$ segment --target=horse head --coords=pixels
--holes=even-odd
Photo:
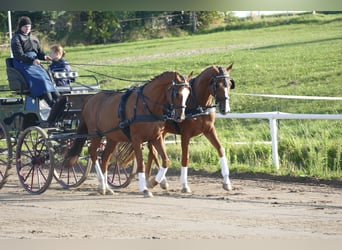
[[[192,77],[193,73],[192,71],[187,77],[183,76],[176,72],[176,76],[174,80],[170,86],[167,90],[166,96],[168,104],[167,107],[166,111],[167,119],[173,120],[177,122],[181,122],[182,121],[186,118],[185,113],[186,104],[187,100],[190,95],[191,91],[191,88],[189,82]]]
[[[230,112],[229,98],[229,94],[230,90],[235,88],[235,83],[233,79],[229,76],[231,69],[232,71],[233,64],[232,64],[226,68],[222,67],[216,67],[214,66],[216,73],[211,79],[210,82],[210,89],[211,95],[215,97],[216,103],[217,104],[219,108],[219,112],[222,114],[226,114]]]

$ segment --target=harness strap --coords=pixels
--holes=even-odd
[[[147,104],[146,100],[150,100],[149,98],[144,95],[143,96],[142,90],[143,92],[143,88],[141,88],[139,94],[140,94],[142,98],[142,102],[144,107],[150,114],[150,116],[154,117],[150,119],[152,120],[148,120],[150,121],[163,120],[167,119],[167,115],[164,115],[158,116],[153,113]],[[156,104],[154,105],[158,105],[159,104],[154,103]],[[160,106],[161,106],[163,105],[159,105]],[[146,117],[148,117],[147,115]]]
[[[121,129],[128,139],[131,140],[130,129],[129,125],[135,122],[142,122],[161,121],[165,121],[167,116],[163,115],[157,116],[151,111],[146,102],[147,97],[143,95],[143,89],[145,85],[141,85],[139,89],[137,96],[136,101],[133,108],[133,117],[126,119],[125,109],[129,96],[138,88],[134,87],[126,90],[122,96],[118,108],[118,113],[119,121],[118,125],[110,129],[105,131],[101,131],[97,129],[95,135],[102,137],[106,134],[112,132],[116,130]],[[148,115],[137,115],[137,106],[139,97],[143,98],[142,99],[143,105],[146,110],[151,114]],[[99,107],[101,109],[105,102],[110,95],[108,97],[103,99]],[[98,128],[98,122],[95,127]],[[100,120],[98,116],[97,122]],[[113,91],[108,93],[114,93]]]
[[[124,133],[129,140],[131,139],[129,124],[131,123],[130,119],[126,119],[125,110],[126,104],[129,96],[132,94],[133,90],[134,89],[129,89],[122,95],[118,110],[118,114],[120,121],[118,126],[121,128]],[[136,104],[134,107],[134,115],[136,112]]]
[[[107,95],[107,98],[102,99],[102,100],[99,106],[98,110],[101,110],[104,104],[109,97],[111,95]],[[100,112],[97,112],[96,127],[96,131],[98,131],[98,125]],[[110,93],[110,94],[113,92],[104,92],[106,93]],[[99,132],[101,131],[97,132],[95,133],[101,133]]]
[[[211,113],[216,113],[216,106],[198,106],[194,109],[188,110],[186,110],[186,119],[190,119],[195,117],[203,115],[207,115]]]

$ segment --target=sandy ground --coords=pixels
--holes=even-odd
[[[20,185],[15,175],[11,176],[8,182],[0,191],[0,208],[1,214],[0,239],[325,239],[342,240],[342,182],[327,182],[266,176],[246,175],[232,175],[233,191],[227,192],[221,188],[221,178],[215,174],[209,175],[198,173],[189,173],[189,181],[193,194],[182,194],[180,190],[179,177],[175,174],[167,174],[170,185],[169,191],[164,191],[158,186],[153,189],[154,198],[144,198],[138,191],[138,181],[134,180],[128,187],[117,191],[115,195],[109,196],[94,195],[97,185],[96,176],[92,173],[80,188],[72,190],[64,190],[54,181],[46,192],[40,195],[29,195]]]

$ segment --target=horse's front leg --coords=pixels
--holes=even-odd
[[[167,189],[168,185],[166,181],[166,173],[168,168],[170,164],[170,161],[167,155],[164,140],[163,138],[159,138],[158,140],[151,142],[151,143],[155,148],[162,159],[162,166],[159,167],[157,175],[155,177],[151,176],[148,180],[148,187],[151,188],[155,187],[157,184],[161,184],[162,189]]]
[[[142,143],[134,142],[132,142],[133,147],[134,149],[137,165],[137,170],[139,182],[139,191],[143,193],[145,198],[153,197],[153,195],[148,189],[146,184],[145,167],[143,159],[142,150]]]
[[[229,173],[228,162],[225,154],[225,150],[222,146],[217,136],[217,135],[215,127],[213,127],[210,131],[203,134],[206,136],[206,137],[215,148],[217,151],[219,155],[221,169],[221,173],[223,177],[223,181],[222,186],[224,190],[230,191],[232,190],[232,186],[229,177]]]
[[[146,166],[146,176],[147,180],[151,175],[152,171],[152,165],[154,161],[156,165],[159,170],[160,164],[158,158],[158,153],[153,145],[149,142],[148,143],[148,147],[149,151],[148,156],[148,160]]]
[[[191,193],[191,190],[188,184],[187,175],[188,177],[188,170],[189,156],[189,152],[188,148],[189,148],[190,137],[182,135],[181,138],[182,157],[181,164],[182,164],[181,169],[181,173],[180,180],[182,187],[181,193]]]

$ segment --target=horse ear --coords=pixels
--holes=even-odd
[[[187,80],[188,83],[192,78],[193,76],[193,70],[188,76],[186,80]]]
[[[228,71],[226,72],[230,72],[231,71],[233,67],[233,63],[229,66],[228,66],[226,70]]]

